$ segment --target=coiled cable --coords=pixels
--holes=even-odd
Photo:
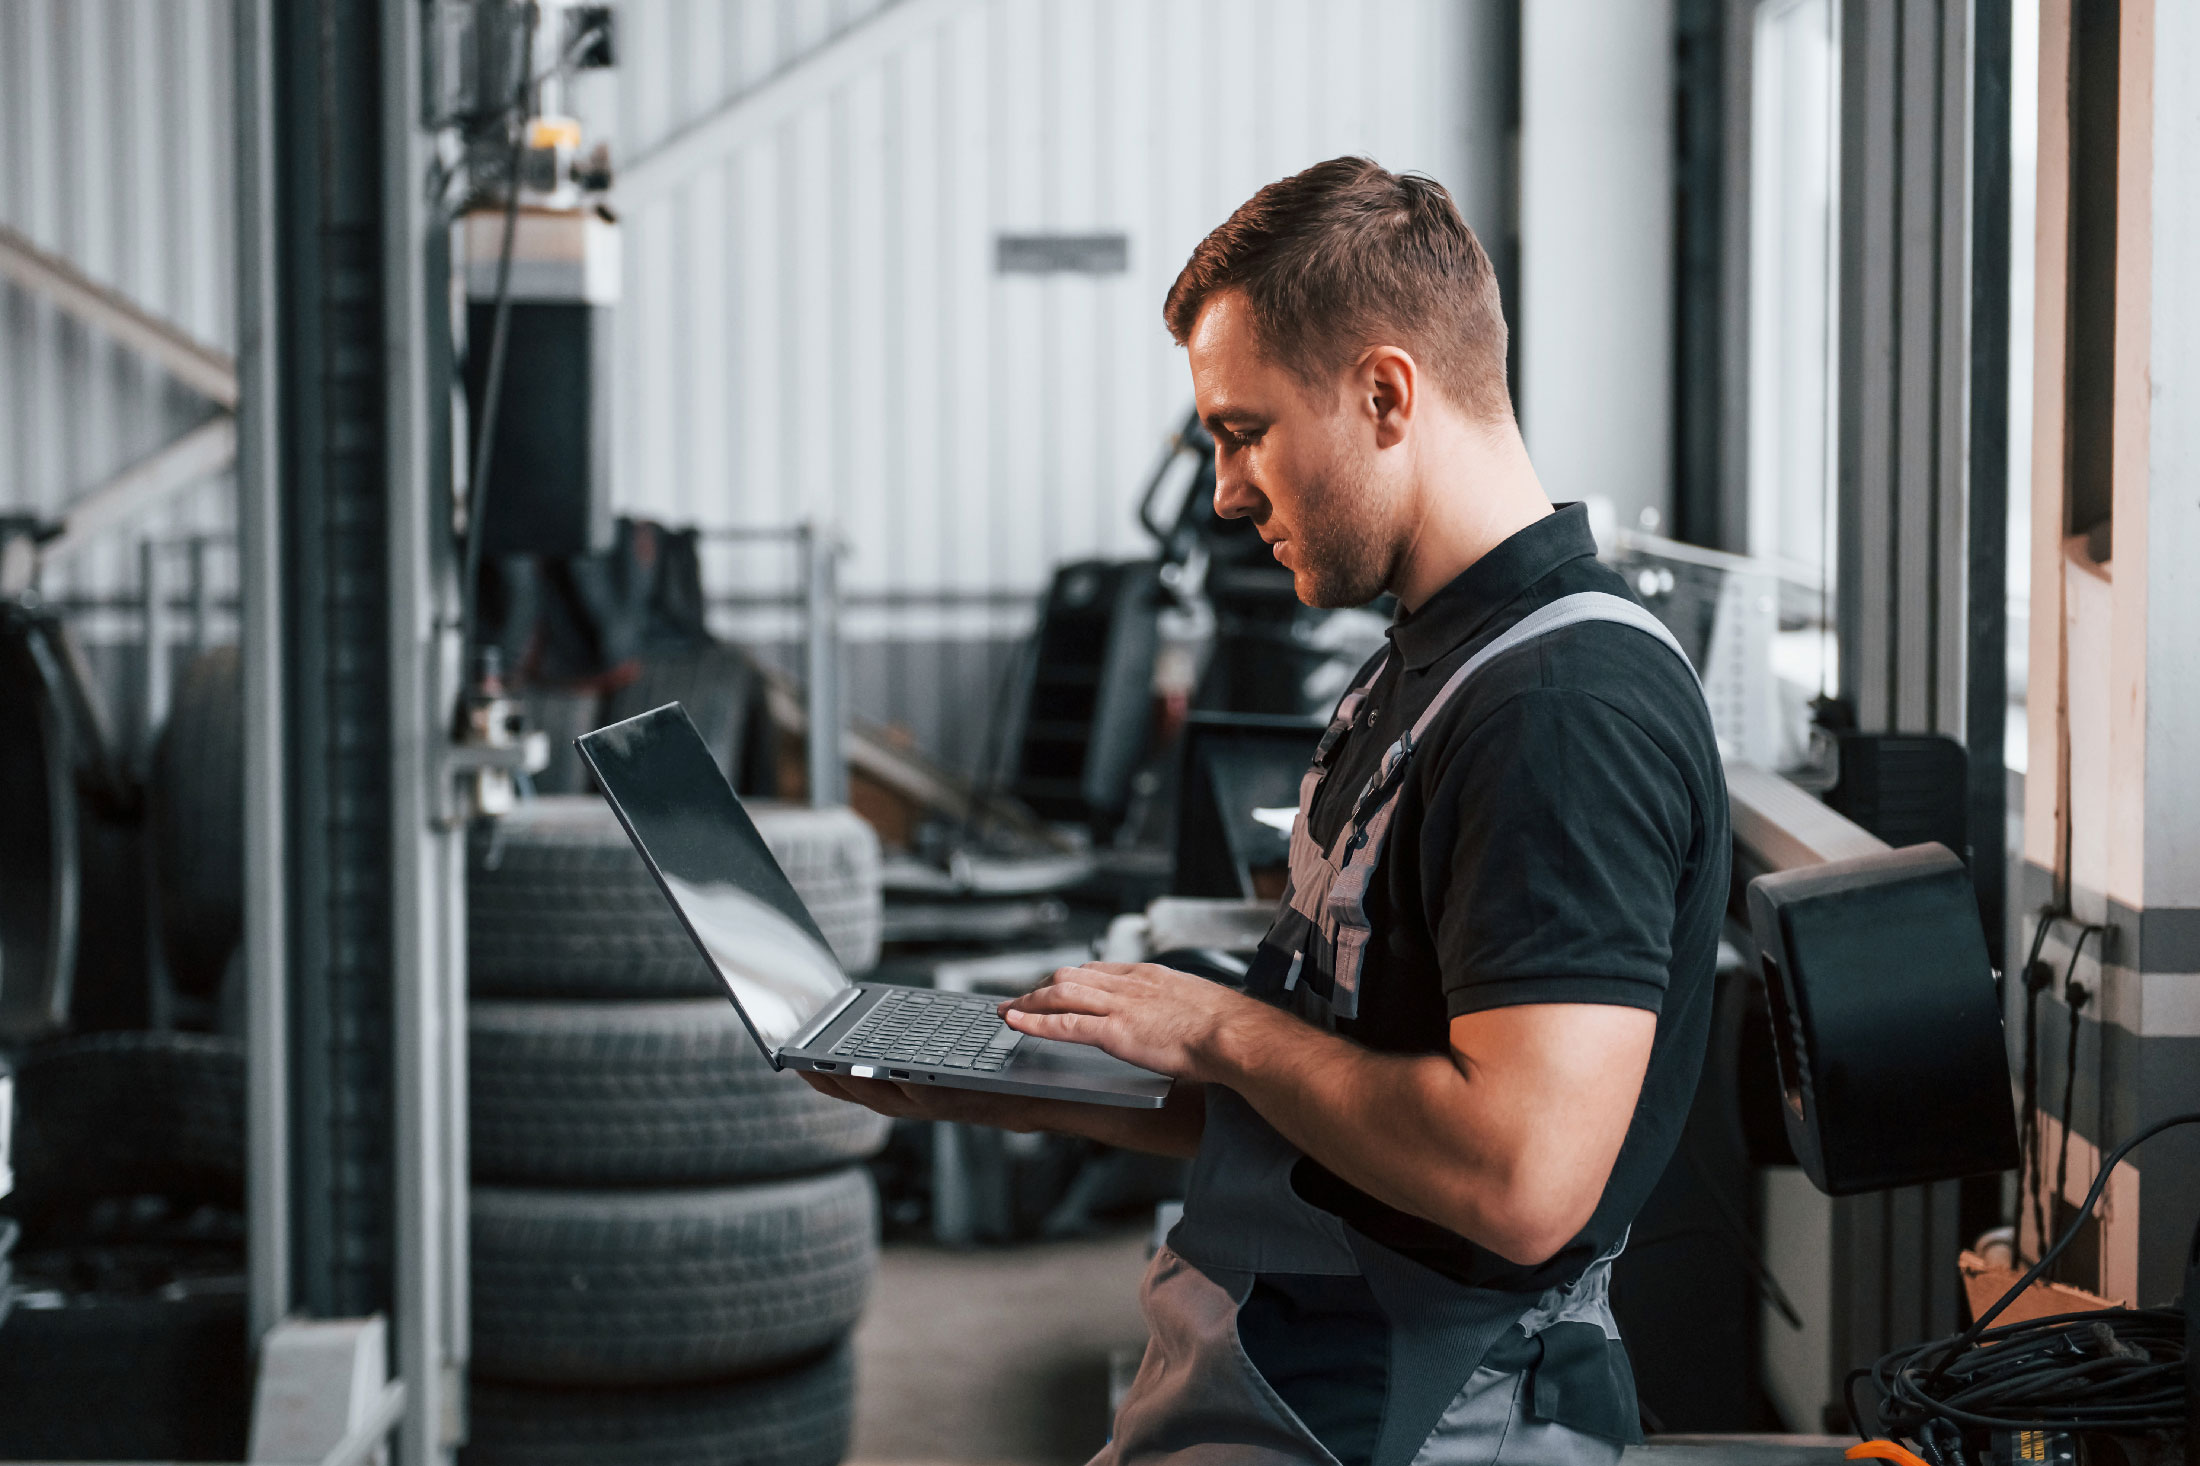
[[[2186,1306],[2104,1310],[2051,1316],[1998,1327],[1993,1322],[2057,1261],[2093,1212],[2115,1167],[2143,1142],[2173,1127],[2200,1122],[2200,1111],[2168,1116],[2142,1128],[2107,1154],[2069,1227],[1999,1300],[1962,1333],[1889,1352],[1869,1368],[1852,1371],[1843,1387],[1852,1425],[1859,1435],[1913,1441],[1932,1466],[1972,1466],[1965,1445],[1985,1433],[2039,1429],[2124,1435],[2178,1429],[2186,1425]],[[1854,1387],[1868,1379],[1876,1392],[1878,1430],[1867,1432]]]

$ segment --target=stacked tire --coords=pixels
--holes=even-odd
[[[823,1097],[765,1061],[600,797],[541,798],[474,834],[470,855],[473,1372],[469,1466],[741,1462],[764,1466],[828,1466],[844,1453],[854,1410],[849,1338],[876,1266],[877,1203],[864,1160],[885,1142],[884,1119]],[[858,972],[876,960],[879,898],[877,838],[850,811],[752,807],[751,814],[846,967]]]

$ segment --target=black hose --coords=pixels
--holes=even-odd
[[[494,299],[493,318],[470,480],[462,587],[462,623],[465,643],[470,651],[478,629],[478,588],[496,425],[500,406],[508,343],[511,300],[510,281],[519,206],[519,174],[524,162],[525,142],[524,123],[515,123]]]
[[[2074,1120],[2074,1098],[2078,1067],[2081,1026],[2078,1015],[2089,997],[2086,989],[2075,981],[2075,974],[2086,940],[2101,930],[2098,926],[2089,925],[2081,929],[2074,943],[2063,981],[2063,995],[2067,1010],[2066,1065],[2057,1174],[2053,1197],[2058,1203],[2066,1196],[2069,1166],[2070,1138]]]
[[[2028,1270],[1967,1329],[1956,1335],[1891,1352],[1844,1382],[1844,1394],[1859,1435],[1865,1433],[1854,1390],[1857,1380],[1870,1378],[1879,1396],[1877,1423],[1882,1434],[1916,1440],[1928,1458],[1955,1466],[1965,1460],[1962,1443],[1965,1433],[2038,1429],[2126,1434],[2177,1429],[2186,1423],[2186,1311],[2180,1307],[2071,1313],[1995,1327],[1995,1320],[2052,1268],[2093,1213],[2116,1166],[2142,1143],[2170,1128],[2200,1123],[2200,1111],[2165,1117],[2144,1127],[2107,1153],[2072,1223]]]

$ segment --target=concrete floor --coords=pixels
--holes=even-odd
[[[1136,1294],[1146,1263],[1146,1230],[1098,1238],[969,1251],[899,1243],[884,1250],[876,1292],[856,1334],[859,1403],[850,1466],[961,1466],[966,1463],[1067,1466],[1085,1461],[1107,1438],[1108,1355],[1113,1349],[1142,1347],[1145,1335]]]

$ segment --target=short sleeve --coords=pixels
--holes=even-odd
[[[1579,689],[1539,687],[1512,696],[1460,740],[1431,790],[1423,835],[1422,899],[1432,918],[1449,1017],[1527,1003],[1584,1002],[1659,1010],[1669,978],[1678,889],[1688,858],[1694,817],[1689,789],[1671,758],[1635,720],[1597,695]]]

